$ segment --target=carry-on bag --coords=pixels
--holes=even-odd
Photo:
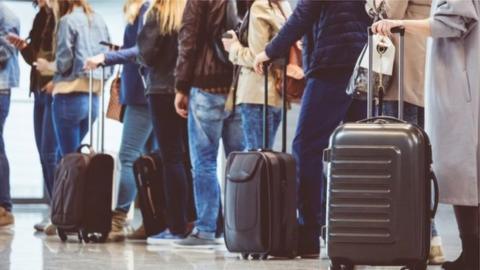
[[[151,236],[159,233],[167,229],[167,208],[165,193],[164,172],[162,159],[160,153],[155,152],[143,155],[135,161],[133,167],[139,199],[139,204],[142,216],[143,223],[145,230],[147,236]],[[187,219],[190,223],[190,227],[186,230],[193,229],[193,223],[196,219],[196,215],[193,192],[193,183],[188,162],[186,162],[188,185],[188,200]]]
[[[226,168],[225,203],[225,240],[227,249],[231,252],[240,253],[244,259],[248,259],[250,255],[254,259],[265,259],[269,256],[295,258],[297,251],[297,242],[298,226],[297,222],[296,171],[296,165],[293,156],[286,153],[286,118],[285,79],[283,84],[282,139],[282,152],[275,152],[267,148],[268,140],[268,67],[265,65],[265,103],[263,109],[263,149],[244,152],[234,152],[229,155]]]
[[[327,253],[331,261],[331,270],[354,269],[354,265],[406,266],[402,269],[419,270],[427,270],[427,260],[430,247],[431,221],[435,215],[438,204],[438,185],[431,168],[432,160],[431,146],[427,135],[420,127],[403,121],[404,43],[405,28],[395,28],[392,32],[400,34],[399,67],[399,118],[378,116],[372,118],[373,94],[372,82],[368,85],[368,119],[355,123],[347,123],[337,128],[331,137],[329,148],[324,151],[324,159],[328,164],[327,229]],[[372,66],[372,32],[369,28],[369,82],[373,80]],[[432,210],[432,180],[435,188],[435,202]]]
[[[100,104],[100,114],[98,122],[98,154],[93,149],[93,133],[92,128],[93,116],[93,74],[91,70],[89,78],[89,125],[90,145],[81,145],[76,153],[67,154],[61,161],[56,172],[52,203],[52,211],[51,216],[52,222],[57,228],[57,232],[62,241],[67,241],[67,234],[76,233],[80,241],[91,242],[105,242],[111,229],[111,209],[113,181],[114,161],[113,157],[104,153],[104,125],[105,121],[104,94],[104,79],[101,83]],[[104,68],[102,68],[102,78],[104,78]],[[87,149],[87,153],[82,153],[83,149]]]

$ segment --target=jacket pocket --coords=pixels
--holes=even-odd
[[[466,89],[464,90],[465,94],[465,99],[467,103],[470,103],[472,100],[471,87],[469,79],[469,76],[467,71],[464,71],[466,83]]]

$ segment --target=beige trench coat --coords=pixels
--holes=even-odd
[[[256,0],[253,4],[250,10],[250,20],[248,32],[248,41],[249,47],[244,47],[238,42],[232,45],[229,55],[230,61],[236,65],[242,66],[240,73],[238,84],[236,100],[237,104],[264,104],[264,76],[256,73],[253,68],[254,61],[257,54],[265,50],[265,47],[278,32],[286,21],[277,5],[270,5],[268,0]],[[280,96],[274,87],[278,84],[275,80],[280,78],[271,74],[269,80],[269,95],[268,97],[269,105],[279,107],[282,105]],[[292,13],[290,5],[287,1],[279,1],[280,5],[287,18]]]
[[[405,90],[405,101],[411,104],[424,107],[424,94],[426,47],[426,38],[416,35],[410,33],[406,33],[405,38]],[[424,19],[428,18],[430,13],[432,0],[384,0],[386,12],[389,19]],[[393,80],[391,86],[386,90],[385,100],[398,100],[398,78],[397,74],[398,70],[398,56],[395,60]],[[393,39],[395,47],[399,47],[398,37],[396,35]],[[367,1],[367,9],[373,5],[373,0]]]
[[[434,169],[440,184],[441,202],[455,205],[478,206],[480,193],[479,174],[479,146],[480,60],[480,29],[478,24],[480,7],[480,0],[437,0],[432,6],[432,16],[430,20],[433,38],[429,49],[426,86],[426,128],[431,140],[433,151]]]

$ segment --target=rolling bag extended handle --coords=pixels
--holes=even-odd
[[[400,38],[400,43],[398,57],[398,119],[403,120],[404,110],[404,70],[405,62],[404,64],[405,46],[404,41],[405,31],[405,27],[396,27],[391,30],[392,34],[393,33],[399,34]],[[368,80],[367,107],[367,119],[372,118],[373,104],[373,83],[374,79],[373,64],[373,32],[371,26],[368,29],[368,51],[369,57]]]
[[[264,85],[265,89],[264,94],[263,117],[263,149],[268,149],[269,135],[268,129],[269,125],[268,120],[268,79],[269,75],[268,68],[271,64],[280,64],[283,68],[283,72],[282,95],[282,127],[282,152],[286,154],[287,148],[287,101],[286,97],[287,77],[287,71],[288,57],[285,57],[285,59],[281,59],[273,62],[271,61],[265,62],[263,67],[264,73]]]
[[[97,133],[97,150],[102,153],[104,152],[104,137],[105,121],[104,90],[105,68],[103,65],[100,65],[101,69],[100,92],[100,106],[99,110],[100,110],[98,122]],[[91,148],[93,148],[93,143],[94,139],[93,132],[93,90],[94,86],[93,77],[93,70],[89,70],[89,100],[88,121],[89,143]]]

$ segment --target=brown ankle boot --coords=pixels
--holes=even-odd
[[[126,224],[127,214],[123,212],[116,210],[112,212],[112,219],[111,230],[108,237],[108,241],[115,242],[119,242],[124,241],[126,234],[125,229],[126,231]]]

